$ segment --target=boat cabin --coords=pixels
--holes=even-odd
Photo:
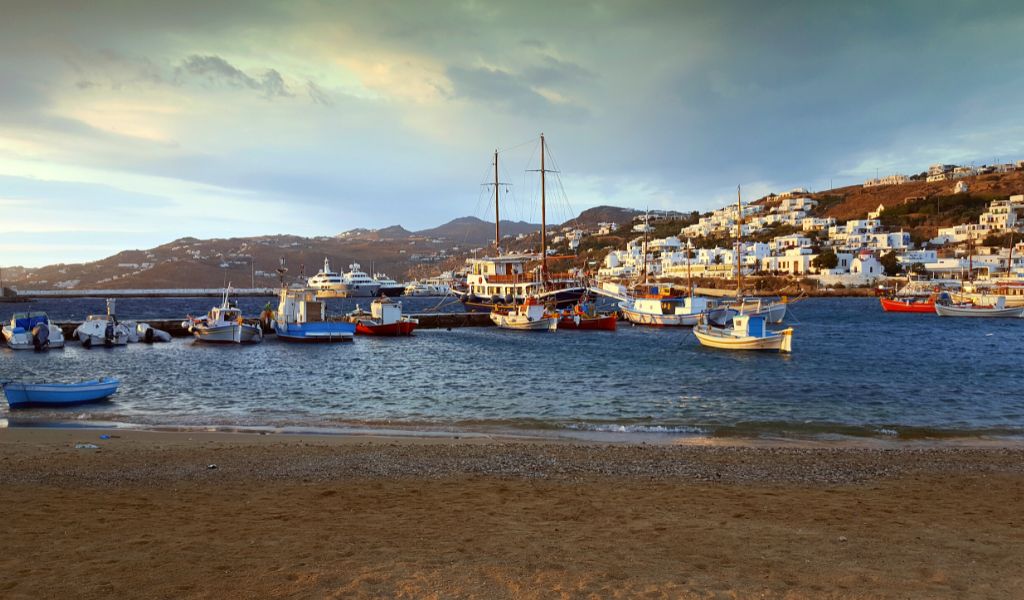
[[[400,302],[394,302],[385,298],[381,298],[373,301],[371,304],[371,317],[383,325],[393,324],[400,321],[402,317],[402,308]]]
[[[317,301],[315,293],[304,290],[295,290],[283,289],[280,293],[280,300],[276,318],[280,323],[297,324],[325,321],[325,316],[324,302]]]
[[[761,338],[766,337],[767,333],[765,318],[761,316],[741,315],[735,315],[732,320],[732,328],[731,332],[734,337],[754,337]]]
[[[30,331],[38,325],[43,324],[50,324],[46,312],[30,312],[28,313],[16,313],[12,316],[11,323],[11,328],[14,333],[21,333],[26,331]]]

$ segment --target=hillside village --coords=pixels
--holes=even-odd
[[[677,280],[690,276],[707,280],[731,280],[736,275],[736,232],[742,230],[741,262],[743,275],[768,275],[808,280],[822,287],[866,286],[881,278],[910,272],[933,278],[954,279],[991,276],[1024,269],[1024,225],[1024,160],[1015,164],[975,167],[939,164],[918,175],[892,175],[869,180],[860,185],[815,193],[801,188],[766,196],[744,206],[729,205],[705,214],[625,209],[605,206],[586,210],[571,221],[548,228],[548,253],[564,263],[605,279],[630,280],[640,278],[646,264],[648,279]],[[229,279],[237,286],[270,287],[276,284],[278,266],[284,261],[295,275],[312,275],[328,256],[336,271],[359,261],[365,270],[386,271],[400,279],[414,279],[461,267],[466,258],[493,252],[494,224],[469,216],[433,229],[414,232],[395,226],[376,230],[358,229],[316,238],[283,235],[205,240],[186,238],[147,250],[129,250],[93,263],[36,268],[4,267],[3,282],[27,289],[127,289],[217,287]],[[539,224],[502,221],[502,251],[537,252],[540,245]]]

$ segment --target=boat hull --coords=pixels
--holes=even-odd
[[[357,334],[362,335],[399,337],[400,336],[411,336],[416,327],[417,323],[410,321],[401,321],[385,324],[378,324],[368,320],[358,321],[355,326]]]
[[[301,343],[333,343],[352,342],[356,328],[350,323],[332,321],[328,322],[297,324],[275,324],[275,335],[283,341]]]
[[[2,330],[3,337],[9,348],[13,350],[37,350],[32,330],[25,330],[13,329],[8,326],[4,326]],[[46,324],[48,336],[45,343],[40,344],[38,350],[55,349],[63,348],[65,343],[62,331],[59,326],[52,324]]]
[[[197,341],[205,343],[235,344],[248,343],[258,343],[262,341],[262,331],[258,326],[242,324],[244,325],[231,324],[217,327],[195,326],[192,331]]]
[[[901,300],[886,298],[880,298],[881,307],[885,312],[908,313],[931,314],[935,314],[935,303],[931,300],[914,301],[910,300],[905,301]]]
[[[492,312],[490,316],[492,322],[500,328],[513,330],[530,331],[549,331],[553,332],[557,330],[559,321],[557,317],[547,317],[531,320],[524,316],[518,315],[507,315]]]
[[[706,326],[694,328],[693,333],[702,346],[719,349],[750,351],[775,351],[788,353],[792,351],[792,328],[770,333],[769,335],[762,337],[747,336],[743,337],[737,337]]]
[[[735,303],[729,306],[732,310],[736,310],[739,314],[743,314],[751,316],[763,317],[767,323],[774,324],[782,323],[786,315],[788,305],[784,302],[773,302],[751,301],[748,300],[741,303]]]
[[[702,313],[682,314],[660,314],[637,311],[632,309],[625,303],[621,303],[620,307],[626,320],[635,324],[662,327],[692,327],[698,323]]]
[[[588,317],[575,315],[563,316],[558,320],[558,329],[573,330],[593,330],[616,331],[618,316],[613,314],[594,317]]]
[[[552,304],[557,308],[567,308],[578,303],[587,290],[581,286],[574,288],[568,288],[536,295],[540,302],[544,304]],[[464,294],[460,294],[459,298],[467,312],[491,312],[496,305],[520,304],[526,297],[514,297],[510,303],[503,299],[499,300],[475,297]]]
[[[939,316],[944,317],[985,318],[1019,318],[1024,316],[1024,307],[1008,308],[963,307],[938,304],[934,306],[935,311]]]
[[[389,297],[398,297],[402,295],[404,291],[405,287],[388,287],[382,286],[379,290],[379,295],[383,295]]]
[[[105,400],[117,391],[119,384],[118,379],[104,379],[74,384],[27,384],[11,382],[3,384],[3,389],[9,405],[11,409],[39,406],[69,406]]]
[[[374,297],[378,296],[381,289],[380,284],[359,284],[355,285],[345,284],[341,284],[328,288],[315,290],[318,297],[323,298],[346,298],[369,297]]]

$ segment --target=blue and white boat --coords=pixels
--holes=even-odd
[[[274,330],[279,339],[292,342],[344,342],[353,340],[356,328],[354,323],[327,320],[324,303],[318,300],[315,292],[306,289],[282,288],[280,292],[280,302],[274,321]]]
[[[50,348],[63,348],[65,342],[61,328],[49,320],[45,312],[30,312],[26,313],[15,313],[8,325],[4,325],[2,329],[3,338],[11,349],[20,350],[27,349],[44,350]]]
[[[10,408],[23,408],[35,406],[69,406],[104,400],[108,398],[116,392],[120,383],[118,379],[109,378],[69,384],[34,384],[14,382],[6,382],[2,384],[3,390]]]

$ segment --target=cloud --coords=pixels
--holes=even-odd
[[[306,85],[307,96],[315,103],[327,106],[333,106],[334,102],[328,94],[314,82],[310,80],[307,80]]]
[[[190,55],[182,63],[178,72],[202,78],[207,82],[214,85],[222,85],[235,88],[245,88],[261,91],[265,97],[269,99],[277,97],[290,97],[294,95],[288,88],[279,72],[274,69],[265,69],[258,78],[249,75],[219,56],[213,55]]]
[[[523,115],[544,115],[550,117],[578,118],[586,115],[586,109],[568,102],[557,102],[541,93],[531,85],[526,78],[501,69],[484,67],[472,68],[454,66],[449,68],[446,73],[453,85],[453,94],[457,97],[477,101],[492,108]]]

